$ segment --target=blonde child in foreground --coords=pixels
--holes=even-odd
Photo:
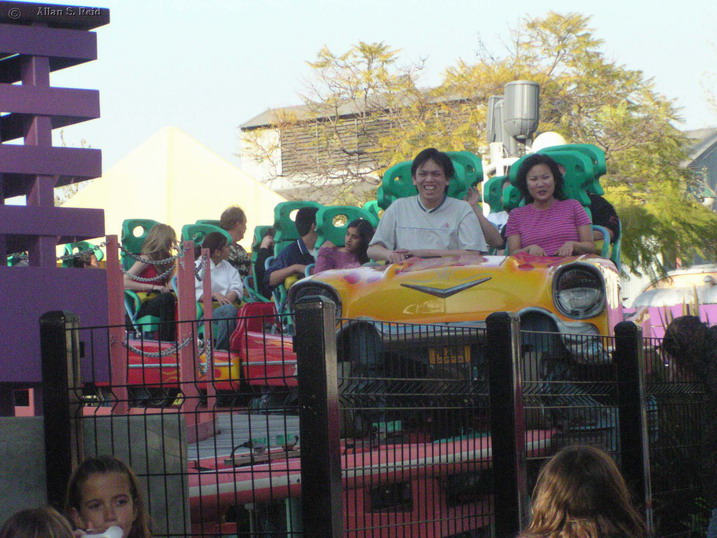
[[[124,538],[151,538],[149,527],[149,519],[135,473],[123,461],[111,456],[99,456],[84,460],[74,472],[69,482],[65,502],[65,510],[76,526],[88,534],[102,533],[112,526],[121,527]]]
[[[570,446],[562,449],[544,466],[539,475],[533,496],[531,514],[531,525],[519,538],[606,538],[646,537],[646,531],[642,518],[632,504],[626,484],[615,463],[609,455],[599,449],[588,446]]]

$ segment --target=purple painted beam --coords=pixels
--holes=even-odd
[[[8,145],[0,145],[0,173],[7,174],[17,174],[61,176],[75,176],[79,178],[88,179],[99,177],[102,173],[101,164],[101,151],[97,149]],[[6,185],[12,182],[12,178],[5,176]]]
[[[34,23],[46,24],[50,27],[83,30],[90,30],[108,24],[110,20],[110,10],[106,8],[83,7],[74,5],[70,6],[10,1],[2,1],[0,12],[0,23],[8,23],[24,25],[30,25]]]
[[[80,240],[105,236],[104,219],[104,211],[100,209],[53,207],[0,205],[0,235],[35,235],[75,237]],[[63,241],[62,243],[74,241]]]
[[[3,112],[57,116],[75,116],[87,119],[94,119],[100,116],[99,90],[94,90],[48,87],[50,88],[5,84],[0,84],[0,101]]]
[[[5,141],[15,140],[24,136],[24,123],[26,118],[22,114],[38,114],[51,116],[52,130],[100,117],[99,91],[95,90],[88,90],[61,88],[48,88],[6,84],[0,84],[0,101],[4,112],[11,112],[0,118],[0,140]]]
[[[97,37],[95,33],[78,30],[35,27],[12,24],[0,24],[0,50],[28,56],[56,57],[86,61],[96,60],[97,56]]]

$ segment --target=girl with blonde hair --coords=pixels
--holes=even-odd
[[[142,246],[140,259],[135,262],[124,277],[124,289],[147,293],[137,314],[137,317],[154,316],[159,318],[159,339],[165,341],[172,341],[176,339],[175,321],[176,299],[170,284],[176,265],[174,260],[159,264],[155,263],[172,257],[172,251],[177,241],[176,233],[171,226],[164,224],[156,224],[149,232]],[[134,280],[133,276],[145,279],[156,279],[149,281]]]
[[[639,538],[647,536],[645,526],[640,515],[632,504],[627,486],[614,461],[606,452],[590,446],[570,446],[562,449],[545,465],[539,474],[532,501],[531,524],[521,538]]]

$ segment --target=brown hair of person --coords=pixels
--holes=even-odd
[[[162,260],[168,259],[172,257],[172,247],[176,244],[177,240],[176,234],[173,228],[169,225],[160,223],[153,226],[148,233],[143,243],[141,251],[142,255],[151,261],[156,262]],[[157,266],[157,273],[163,273],[175,264],[173,260]]]
[[[104,456],[91,457],[83,460],[73,473],[68,484],[65,500],[65,513],[70,513],[72,509],[80,511],[82,502],[82,486],[92,475],[100,473],[106,474],[111,473],[118,473],[126,476],[130,486],[130,492],[132,497],[134,508],[137,514],[129,534],[126,538],[152,538],[149,522],[149,515],[142,495],[137,476],[131,468],[121,460],[113,456],[103,455]]]
[[[219,226],[225,230],[231,230],[239,223],[246,223],[247,219],[244,210],[238,206],[231,206],[224,210],[220,217],[220,222]]]
[[[646,529],[642,518],[633,505],[625,482],[613,459],[602,450],[589,446],[571,446],[562,449],[544,466],[539,475],[532,500],[532,518],[530,526],[521,537],[564,538],[610,538],[627,537],[640,538],[646,536]]]
[[[12,515],[5,523],[0,531],[0,538],[73,538],[73,533],[72,528],[69,523],[58,511],[51,507],[41,507],[22,510]]]

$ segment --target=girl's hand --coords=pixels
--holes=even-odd
[[[522,251],[535,256],[546,256],[545,252],[540,246],[536,245],[531,245],[527,247]]]
[[[557,253],[557,256],[563,257],[572,255],[574,250],[574,242],[572,241],[568,241],[561,246]]]
[[[479,191],[474,187],[469,187],[469,188],[464,199],[467,202],[472,206],[477,205],[481,201],[481,197]]]
[[[218,292],[214,292],[212,296],[216,301],[218,301],[220,305],[224,305],[232,303],[231,302],[226,296]]]

